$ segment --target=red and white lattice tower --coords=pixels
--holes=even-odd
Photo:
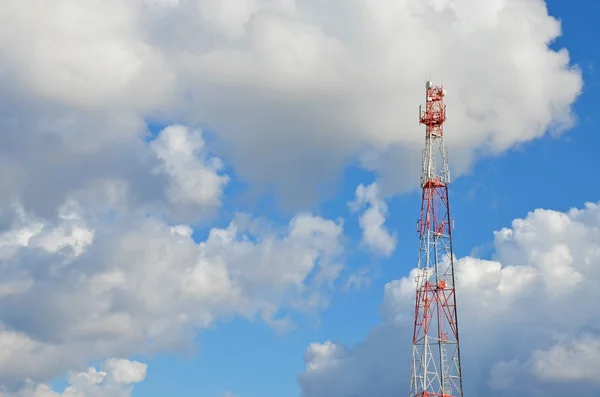
[[[463,397],[456,301],[452,240],[453,221],[451,217],[448,196],[448,185],[450,181],[447,152],[444,143],[443,125],[446,118],[446,108],[444,104],[445,90],[440,86],[435,86],[430,82],[426,82],[426,108],[421,106],[419,112],[419,122],[426,126],[425,147],[423,151],[421,180],[422,194],[421,217],[417,225],[420,241],[418,264],[419,274],[416,279],[416,298],[413,343],[410,397]]]

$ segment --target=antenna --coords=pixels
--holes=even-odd
[[[419,122],[425,126],[425,145],[422,158],[421,185],[422,190],[421,217],[417,224],[417,231],[420,238],[418,264],[419,271],[416,281],[416,293],[410,390],[409,397],[463,397],[463,392],[457,312],[452,241],[453,220],[450,215],[448,188],[450,180],[447,151],[444,145],[444,132],[443,127],[446,120],[445,89],[428,81],[426,85],[426,107],[421,107]]]

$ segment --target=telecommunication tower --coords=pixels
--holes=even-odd
[[[459,334],[457,317],[452,239],[453,220],[450,216],[450,209],[448,195],[448,185],[450,181],[447,152],[444,143],[443,125],[446,119],[446,107],[444,103],[445,89],[441,86],[434,86],[429,80],[426,84],[426,105],[419,108],[419,123],[426,126],[425,147],[423,151],[421,179],[422,194],[421,215],[417,225],[420,242],[418,263],[419,273],[416,279],[416,297],[413,342],[410,397],[463,397],[460,357]]]

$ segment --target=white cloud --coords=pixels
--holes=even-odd
[[[390,234],[384,225],[387,215],[387,206],[385,202],[381,197],[378,184],[375,182],[368,186],[360,184],[356,189],[355,195],[356,195],[355,201],[348,204],[353,212],[358,212],[364,210],[359,217],[359,224],[362,231],[362,243],[372,250],[383,255],[388,256],[396,249],[396,234]]]
[[[0,344],[8,346],[0,354],[0,384],[27,378],[41,382],[68,369],[84,365],[90,360],[189,348],[198,332],[218,320],[238,316],[250,319],[258,317],[275,327],[291,327],[288,311],[316,311],[328,303],[328,292],[342,269],[343,225],[309,214],[299,214],[290,221],[287,231],[275,229],[264,221],[240,214],[225,228],[212,227],[205,240],[198,243],[192,239],[190,227],[185,225],[171,226],[156,218],[130,213],[113,220],[97,219],[90,213],[75,212],[79,207],[71,203],[60,211],[55,222],[36,218],[19,207],[13,229],[3,234],[0,300]],[[36,366],[29,365],[34,358]]]
[[[412,112],[423,95],[423,79],[441,75],[449,90],[448,142],[460,172],[475,159],[475,152],[496,152],[543,135],[549,127],[564,128],[572,123],[571,106],[581,89],[581,74],[571,67],[567,51],[552,52],[547,46],[561,31],[541,0],[375,1],[214,0],[164,1],[76,0],[6,0],[0,15],[0,162],[0,231],[0,322],[0,383],[28,378],[43,382],[68,368],[79,368],[91,359],[180,348],[193,339],[196,330],[233,315],[261,318],[276,327],[290,327],[285,310],[310,310],[327,304],[327,290],[340,272],[342,225],[310,214],[295,215],[285,233],[250,217],[238,216],[227,227],[213,227],[205,241],[194,242],[190,225],[209,218],[219,209],[228,179],[221,166],[221,157],[255,190],[271,189],[289,208],[306,207],[350,159],[359,157],[363,167],[378,171],[381,195],[415,186],[423,135]],[[595,261],[587,220],[577,220],[589,246],[579,251],[567,235],[549,248],[530,253],[520,245],[547,244],[517,225],[497,238],[497,251],[505,268],[494,262],[464,263],[464,277],[487,286],[500,282],[506,308],[528,293],[532,285],[559,303],[589,281],[594,268],[580,266]],[[369,241],[385,253],[393,249],[389,235],[380,231],[384,207],[371,199],[365,223]],[[148,144],[147,120],[176,121]],[[179,124],[204,127],[215,135],[214,156],[206,150],[202,132]],[[571,222],[594,211],[569,214]],[[501,292],[488,292],[488,305]],[[360,374],[352,382],[369,382]]]
[[[126,384],[139,383],[145,379],[147,366],[144,364],[139,362],[135,362],[123,359],[112,359],[105,362],[105,367],[115,381],[122,384]]]
[[[511,228],[505,228],[495,233],[495,261],[466,257],[457,261],[457,291],[466,394],[505,396],[526,396],[530,395],[559,396],[572,393],[584,396],[597,396],[598,337],[600,333],[600,311],[596,303],[600,297],[600,206],[590,203],[583,209],[574,209],[565,213],[539,209],[530,213],[523,219],[514,220]],[[408,390],[411,333],[414,308],[414,269],[407,277],[387,284],[382,312],[385,319],[362,343],[350,348],[329,343],[320,350],[344,352],[341,356],[320,355],[316,368],[314,354],[307,356],[307,367],[300,377],[304,397],[363,395],[391,396]],[[316,351],[312,344],[308,352]]]
[[[600,383],[600,378],[598,375],[598,368],[600,368],[600,339],[589,335],[584,337],[573,340],[567,344],[563,343],[552,346],[550,349],[537,351],[533,352],[533,370],[537,377],[543,380],[556,381],[586,381]]]
[[[205,143],[200,131],[193,131],[184,126],[172,125],[161,131],[155,140],[151,142],[151,147],[162,164],[156,171],[167,174],[169,178],[169,185],[167,193],[168,200],[173,204],[172,211],[178,213],[182,219],[188,220],[197,218],[199,213],[205,212],[212,213],[220,207],[224,188],[229,180],[228,176],[219,174],[223,166],[221,159],[214,157],[208,157],[205,150]]]
[[[166,118],[187,124],[210,126],[219,143],[219,152],[254,189],[274,189],[288,207],[303,207],[316,198],[319,188],[339,174],[348,160],[360,155],[363,166],[379,172],[382,192],[389,193],[415,186],[423,133],[416,123],[416,109],[423,96],[423,81],[431,75],[448,86],[449,121],[447,138],[457,171],[464,170],[479,153],[496,152],[543,135],[548,128],[560,129],[572,124],[571,106],[582,88],[581,72],[571,66],[567,50],[553,51],[548,46],[560,33],[560,23],[548,15],[544,0],[432,1],[361,0],[332,2],[281,0],[104,1],[94,0],[83,7],[79,1],[8,0],[0,20],[0,61],[6,66],[1,77],[2,122],[20,130],[20,141],[41,129],[88,148],[109,137],[124,142],[138,137],[146,119]],[[35,172],[45,175],[52,170],[39,169]]]
[[[0,162],[10,171],[5,178],[0,178],[0,206],[4,208],[18,202],[37,215],[48,218],[53,217],[58,207],[71,200],[75,200],[83,209],[92,211],[98,216],[112,216],[133,211],[141,211],[165,216],[169,221],[195,223],[213,218],[221,207],[224,189],[227,185],[229,178],[224,172],[221,159],[212,155],[207,148],[201,132],[181,125],[172,125],[159,132],[155,139],[145,141],[136,136],[113,136],[88,139],[88,131],[102,131],[103,125],[94,125],[78,134],[82,120],[73,120],[73,124],[66,131],[50,125],[50,131],[34,130],[20,131],[21,125],[8,125],[3,137],[8,145],[0,149]],[[117,134],[121,131],[111,124],[107,128]]]
[[[147,365],[139,362],[122,359],[111,359],[105,361],[100,370],[94,368],[90,368],[84,372],[71,373],[67,378],[69,385],[61,392],[53,391],[49,385],[45,384],[40,384],[30,381],[21,389],[17,392],[13,393],[4,393],[0,392],[0,397],[130,397],[133,389],[133,385],[144,380],[146,376]]]
[[[199,120],[210,119],[221,139],[230,144],[225,149],[242,176],[256,183],[276,182],[288,201],[309,199],[316,187],[337,175],[346,159],[371,147],[377,155],[364,160],[367,167],[376,169],[382,174],[382,188],[386,193],[417,185],[410,169],[418,166],[423,134],[416,121],[416,110],[424,94],[423,82],[431,74],[448,87],[449,120],[447,142],[455,156],[454,164],[460,172],[473,160],[475,150],[501,151],[515,144],[541,136],[548,127],[568,126],[571,122],[570,106],[581,89],[580,72],[570,68],[567,51],[553,52],[547,46],[560,32],[560,23],[548,16],[544,1],[499,0],[482,4],[472,0],[430,2],[381,0],[363,1],[316,2],[279,2],[273,7],[262,1],[244,2],[238,13],[219,13],[222,36],[179,58],[182,75],[192,89],[205,93],[190,105]],[[208,27],[201,25],[195,28],[200,35]],[[220,11],[234,2],[220,2]]]
[[[57,227],[46,231],[43,228],[38,235],[32,235],[27,244],[42,248],[49,252],[58,252],[68,247],[73,255],[77,256],[81,255],[86,247],[93,242],[94,234],[94,230],[86,227],[85,222],[82,218],[80,210],[77,203],[71,201],[59,209],[58,216],[60,223]]]
[[[329,366],[334,366],[338,363],[338,359],[343,358],[344,354],[342,347],[330,341],[327,341],[323,343],[312,343],[306,351],[305,358],[307,365],[307,371],[318,371],[326,369]]]
[[[28,89],[36,96],[73,107],[87,110],[110,109],[116,113],[149,109],[161,103],[170,83],[171,75],[165,60],[155,48],[144,40],[142,28],[138,21],[141,10],[139,1],[95,0],[85,3],[69,0],[59,0],[51,3],[41,0],[9,0],[4,3],[1,21],[0,40],[0,55],[8,72],[18,76],[14,83],[21,89]]]

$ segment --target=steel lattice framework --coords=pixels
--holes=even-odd
[[[426,127],[425,147],[423,151],[421,180],[422,194],[421,216],[417,226],[420,242],[418,263],[419,273],[416,279],[416,300],[414,325],[410,397],[463,397],[455,287],[454,266],[452,248],[452,236],[453,222],[451,217],[448,196],[448,185],[450,181],[447,152],[444,143],[443,125],[446,119],[446,107],[444,103],[445,91],[442,86],[435,86],[430,82],[426,82],[426,106],[419,109],[419,122]]]

